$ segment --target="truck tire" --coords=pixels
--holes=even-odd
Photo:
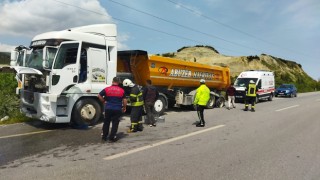
[[[208,109],[210,109],[214,108],[215,102],[215,96],[214,95],[210,95],[210,98],[206,106],[207,106]]]
[[[225,98],[221,96],[216,100],[215,107],[221,108],[225,106]]]
[[[159,115],[162,115],[164,113],[166,106],[167,108],[167,102],[166,100],[163,96],[159,96],[158,100],[155,102],[154,107],[154,112]]]
[[[72,120],[76,125],[81,126],[86,125],[91,126],[95,124],[100,120],[102,113],[101,107],[97,101],[93,99],[89,98],[85,99],[80,99],[75,105],[72,112]]]
[[[273,94],[271,93],[268,99],[270,101],[274,100],[273,99]]]

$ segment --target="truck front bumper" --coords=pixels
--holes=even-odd
[[[24,90],[22,90],[21,93],[21,100],[20,111],[28,117],[52,123],[66,123],[71,121],[68,117],[67,119],[67,115],[61,117],[57,116],[57,96],[55,95],[43,93],[32,92]],[[67,112],[64,113],[67,114]]]

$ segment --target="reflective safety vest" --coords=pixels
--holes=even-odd
[[[134,86],[130,94],[130,98],[131,106],[142,106],[144,103],[143,98],[143,94],[139,89],[137,86]]]
[[[206,106],[210,98],[210,89],[204,84],[202,84],[198,89],[197,87],[196,94],[193,104],[197,105],[197,104],[199,105]]]
[[[252,97],[256,97],[256,85],[254,84],[250,84],[248,85],[247,96]]]

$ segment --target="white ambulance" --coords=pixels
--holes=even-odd
[[[245,99],[246,93],[246,88],[248,85],[250,80],[252,80],[256,83],[257,87],[257,90],[256,103],[260,101],[258,100],[265,99],[271,101],[274,96],[275,88],[275,82],[274,73],[270,71],[258,70],[251,70],[247,71],[241,72],[234,83],[234,86],[236,90],[235,97],[237,102],[246,100]]]

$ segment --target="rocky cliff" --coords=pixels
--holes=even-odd
[[[222,55],[216,50],[212,47],[208,46],[196,46],[192,47],[184,47],[180,49],[173,53],[167,53],[161,55],[175,58],[180,59],[187,61],[202,63],[203,64],[229,66],[231,74],[231,79],[234,80],[242,71],[249,70],[269,70],[275,72],[276,86],[277,86],[283,83],[292,83],[297,85],[300,92],[313,91],[319,87],[319,83],[313,79],[307,74],[303,70],[301,65],[293,61],[283,59],[275,57],[271,55],[264,54],[251,56],[240,56],[238,57]]]

